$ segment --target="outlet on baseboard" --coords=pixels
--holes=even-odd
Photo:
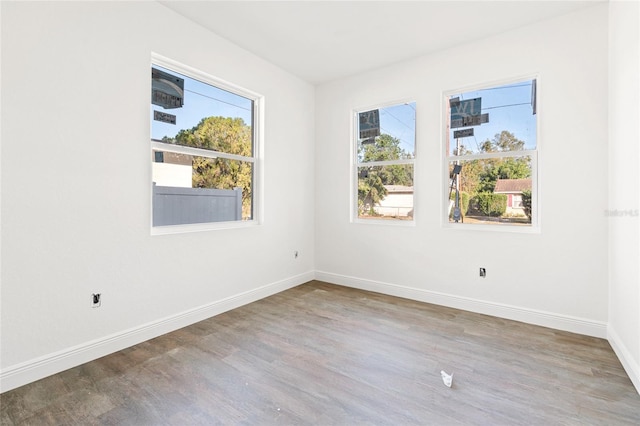
[[[101,306],[101,301],[102,301],[101,297],[101,293],[93,293],[91,297],[91,307],[96,308]]]

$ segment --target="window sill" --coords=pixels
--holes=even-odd
[[[492,232],[502,232],[526,234],[540,234],[541,232],[540,226],[532,225],[501,225],[479,224],[452,223],[446,222],[441,226],[445,229],[458,230]]]
[[[249,221],[237,221],[221,222],[203,223],[191,224],[175,225],[151,227],[151,236],[162,235],[179,234],[197,232],[215,231],[229,229],[248,228],[260,225],[259,220],[251,220]]]
[[[381,225],[405,227],[415,227],[415,220],[409,220],[387,219],[369,219],[353,218],[350,223],[357,224],[368,224],[380,226]]]

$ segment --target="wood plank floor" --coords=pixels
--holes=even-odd
[[[94,425],[230,425],[441,425],[470,424],[493,425],[640,425],[640,398],[608,343],[604,340],[314,281],[105,357],[0,395],[1,425]],[[452,388],[445,387],[439,375],[441,370],[454,373]]]

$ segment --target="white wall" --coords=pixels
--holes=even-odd
[[[314,90],[310,85],[189,22],[155,2],[2,2],[2,173],[1,366],[2,391],[121,348],[313,278],[314,243],[313,238],[314,204],[313,190]],[[149,115],[151,51],[161,54],[265,96],[264,225],[249,228],[150,237],[150,185]],[[102,308],[90,309],[91,292],[103,293]],[[294,261],[293,250],[299,250],[301,256]]]
[[[319,86],[316,92],[316,277],[329,281],[604,337],[607,318],[607,222],[603,213],[607,205],[607,4],[402,63]],[[442,227],[442,91],[539,72],[539,156],[541,232],[536,234],[447,229]],[[411,98],[417,102],[417,139],[415,228],[350,223],[350,142],[352,109]],[[487,268],[487,279],[478,278],[478,267]],[[568,190],[572,195],[573,205],[565,207]]]
[[[609,219],[609,311],[608,338],[636,387],[640,393],[640,220],[638,213],[640,205],[640,95],[640,3],[612,1],[609,6],[610,49],[609,102],[609,208],[611,215]]]
[[[594,335],[607,336],[638,387],[640,355],[639,220],[606,218],[605,209],[638,209],[638,106],[627,93],[638,73],[637,22],[627,10],[611,5],[611,43],[611,57],[607,57],[607,4],[384,69],[319,86],[315,92],[311,86],[185,20],[156,3],[2,3],[1,195],[2,256],[0,264],[0,386],[3,391],[310,279],[315,268],[317,278]],[[150,237],[150,166],[148,109],[150,56],[152,51],[182,62],[266,96],[265,222],[257,228]],[[441,228],[441,91],[525,74],[540,72],[540,162],[542,233],[524,234],[450,230]],[[349,223],[350,140],[351,109],[408,97],[417,100],[418,144],[415,227],[381,226]],[[568,180],[581,215],[554,206],[563,204]],[[103,292],[103,307],[89,309],[89,294]],[[487,267],[488,278],[477,278],[479,266]],[[294,262],[293,250],[299,250],[302,256]],[[636,30],[636,45],[627,37]],[[602,160],[610,155],[610,171]],[[607,129],[607,105],[612,125]]]

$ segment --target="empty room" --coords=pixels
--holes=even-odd
[[[267,425],[640,424],[640,1],[152,1],[117,2],[1,1],[0,214],[0,424]]]

